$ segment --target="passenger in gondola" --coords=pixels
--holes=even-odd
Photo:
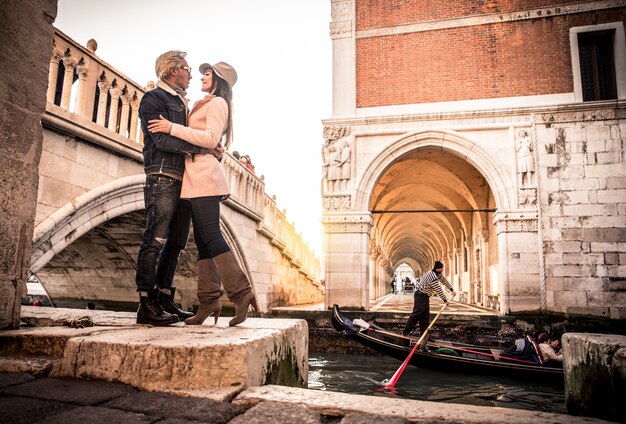
[[[548,334],[543,333],[538,336],[538,342],[541,354],[543,358],[544,363],[552,361],[560,363],[564,362],[562,353],[557,354],[555,351],[555,345],[558,349],[558,340],[552,340]]]
[[[504,359],[510,358],[519,359],[524,359],[522,360],[530,359],[534,360],[538,363],[538,360],[534,354],[533,345],[534,337],[530,334],[523,337],[515,340],[514,345],[510,348],[502,351],[501,356]]]
[[[421,334],[425,332],[429,325],[430,312],[429,307],[429,298],[437,293],[443,302],[447,303],[448,301],[441,286],[443,284],[451,293],[451,300],[456,294],[451,285],[442,273],[444,265],[439,261],[436,261],[432,270],[428,272],[424,275],[415,289],[414,296],[414,304],[413,309],[401,334],[407,336],[415,327],[417,323],[419,323]]]

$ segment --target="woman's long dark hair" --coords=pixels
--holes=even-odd
[[[225,131],[226,139],[224,146],[224,148],[226,151],[232,142],[233,134],[233,128],[232,93],[232,89],[230,85],[223,79],[217,75],[218,74],[213,70],[213,75],[211,91],[214,95],[222,98],[226,101],[228,108],[228,123],[227,127]]]

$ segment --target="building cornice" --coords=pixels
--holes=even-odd
[[[354,127],[363,126],[429,121],[460,120],[476,122],[486,119],[490,122],[509,122],[512,117],[524,115],[538,115],[540,119],[550,120],[552,115],[566,115],[571,116],[575,115],[585,121],[613,119],[626,119],[626,100],[612,100],[610,101],[587,102],[581,103],[556,105],[482,110],[473,110],[450,112],[403,114],[398,114],[382,116],[361,116],[330,118],[322,121],[324,126],[340,126],[345,125]]]
[[[411,24],[380,28],[376,28],[356,31],[355,37],[359,39],[412,33],[484,25],[528,20],[541,19],[549,17],[569,15],[610,9],[624,7],[624,2],[620,0],[601,0],[599,1],[594,1],[540,8],[504,13],[495,13],[458,18],[445,19],[433,21],[428,21]]]

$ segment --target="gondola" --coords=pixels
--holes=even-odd
[[[430,339],[416,350],[410,359],[410,364],[417,367],[443,371],[452,371],[462,373],[468,373],[487,374],[520,379],[563,384],[563,370],[561,366],[550,366],[531,359],[523,359],[504,356],[503,349],[484,347],[441,340]],[[418,339],[387,331],[378,326],[371,324],[366,328],[357,326],[348,318],[341,314],[338,306],[334,305],[332,311],[332,324],[335,329],[348,337],[381,353],[403,361],[407,358]]]

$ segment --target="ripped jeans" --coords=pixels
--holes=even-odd
[[[179,255],[186,245],[190,228],[191,216],[191,209],[189,201],[179,199],[180,195],[182,182],[167,176],[157,175],[147,175],[144,191],[146,226],[142,237],[137,260],[136,279],[137,291],[147,291],[157,287],[171,287],[178,262]]]

